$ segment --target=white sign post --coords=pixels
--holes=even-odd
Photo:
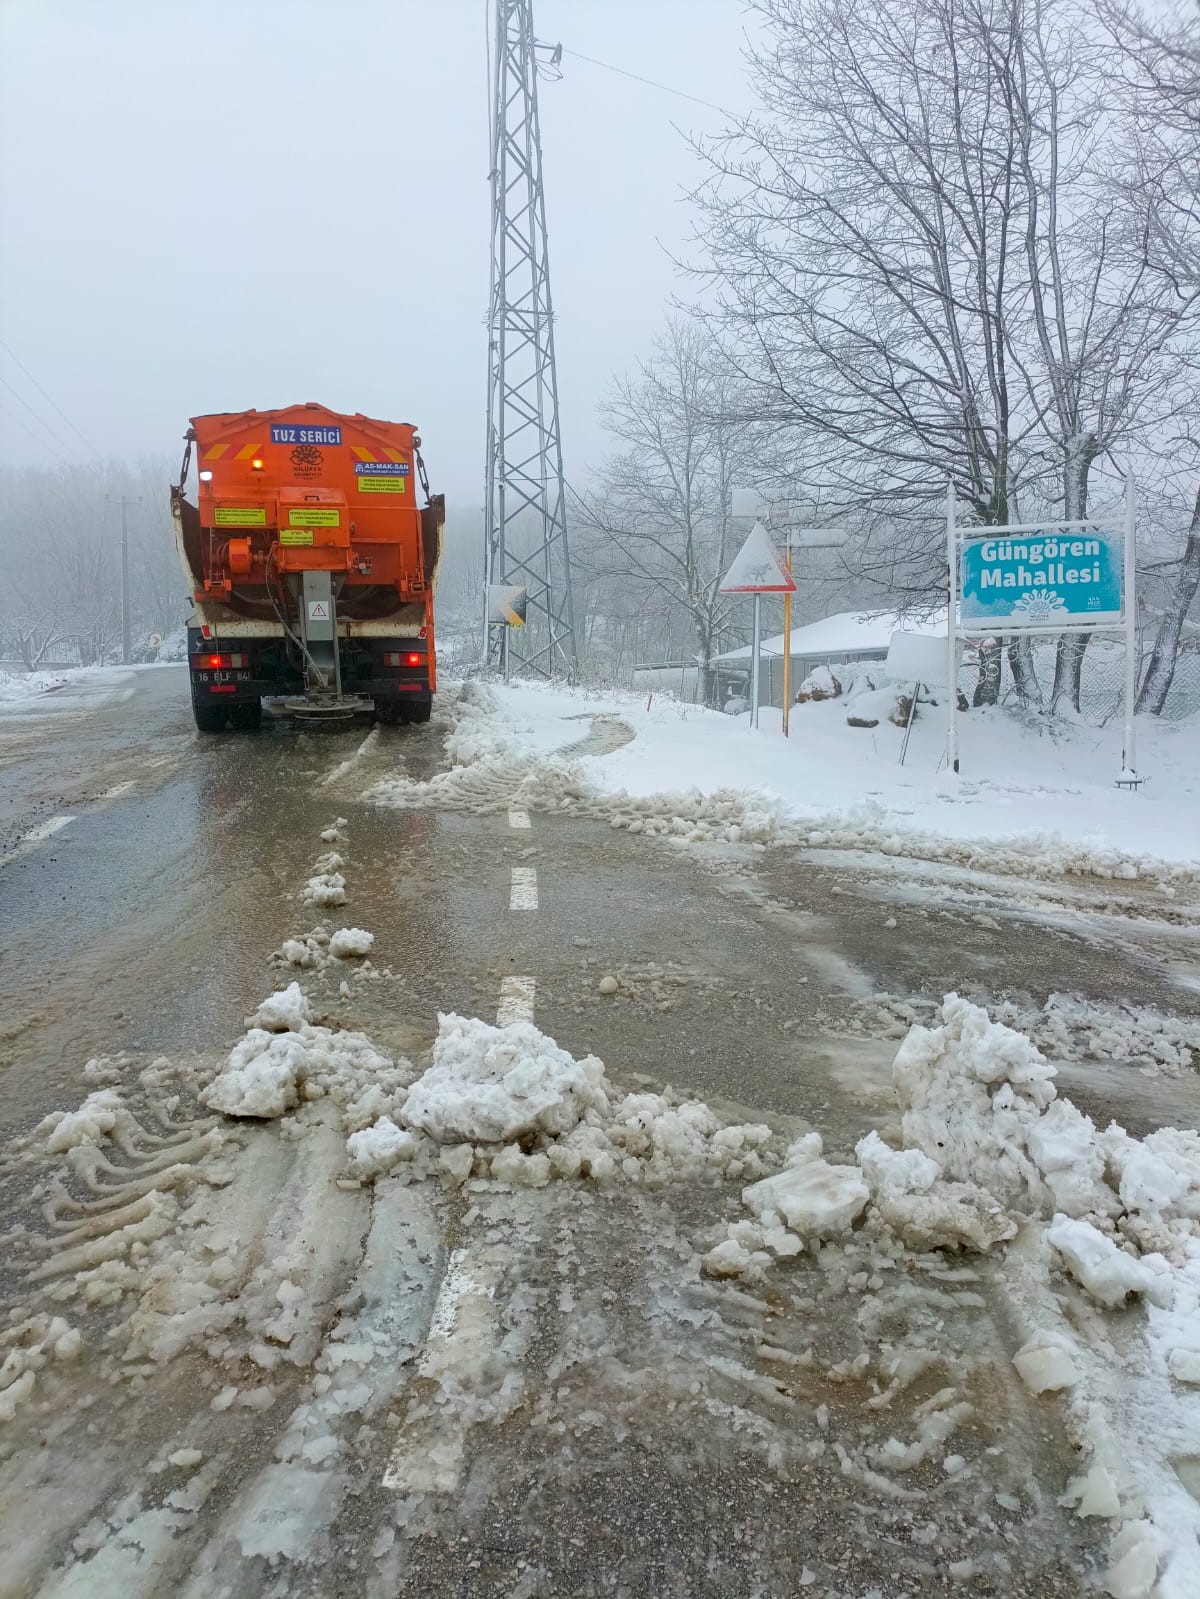
[[[720,593],[750,593],[754,596],[750,708],[750,728],[757,729],[759,721],[759,699],[761,624],[760,604],[762,593],[793,594],[797,586],[777,553],[764,526],[756,521],[719,588]]]
[[[1136,537],[1134,483],[1126,477],[1124,525],[1119,529],[1092,519],[989,527],[957,527],[954,485],[948,487],[946,513],[948,579],[947,668],[949,677],[947,759],[951,771],[959,772],[957,646],[960,639],[983,639],[1002,632],[1056,638],[1120,625],[1126,635],[1124,745],[1119,785],[1132,787],[1137,785],[1134,713],[1137,679],[1136,632]]]

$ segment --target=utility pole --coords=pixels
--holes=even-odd
[[[489,343],[485,537],[485,662],[544,678],[575,671],[577,657],[568,542],[537,95],[538,72],[557,76],[561,50],[538,44],[533,29],[532,0],[495,0],[491,68],[491,275],[488,326]],[[488,585],[513,585],[527,590],[526,626],[516,628],[489,620]]]
[[[127,510],[129,505],[142,503],[140,497],[105,496],[110,503],[116,499],[121,508],[121,600],[122,622],[122,664],[130,664],[132,651],[131,636]]]

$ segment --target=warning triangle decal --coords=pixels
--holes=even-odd
[[[772,544],[769,534],[760,522],[756,522],[720,586],[719,593],[795,593],[796,585]]]

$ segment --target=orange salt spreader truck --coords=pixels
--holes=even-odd
[[[188,627],[188,656],[195,723],[203,733],[258,727],[264,697],[281,697],[285,711],[308,722],[342,721],[371,710],[383,722],[428,721],[436,682],[433,595],[444,521],[444,496],[430,494],[414,427],[337,413],[313,403],[276,410],[218,414],[191,418],[180,479],[170,494],[178,548],[195,608]],[[196,506],[184,497],[193,452],[199,480]]]

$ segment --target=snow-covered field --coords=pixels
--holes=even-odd
[[[940,710],[924,706],[915,722],[904,767],[898,764],[903,733],[884,719],[874,728],[849,728],[843,699],[808,703],[792,710],[789,739],[782,738],[779,712],[764,708],[757,733],[744,717],[731,717],[655,695],[652,700],[529,684],[473,686],[447,745],[455,761],[527,772],[530,800],[597,799],[620,824],[673,836],[872,850],[951,862],[1004,873],[1171,879],[1200,873],[1200,726],[1139,718],[1139,769],[1149,780],[1139,792],[1119,791],[1112,782],[1120,768],[1120,727],[1096,729],[1065,722],[1039,731],[998,710],[976,710],[963,715],[960,775],[944,770],[944,723]],[[626,742],[610,737],[603,750],[564,750],[564,744],[586,735],[589,716],[624,725]],[[422,802],[402,780],[372,796],[402,804]],[[432,786],[439,801],[461,780],[450,777]]]

